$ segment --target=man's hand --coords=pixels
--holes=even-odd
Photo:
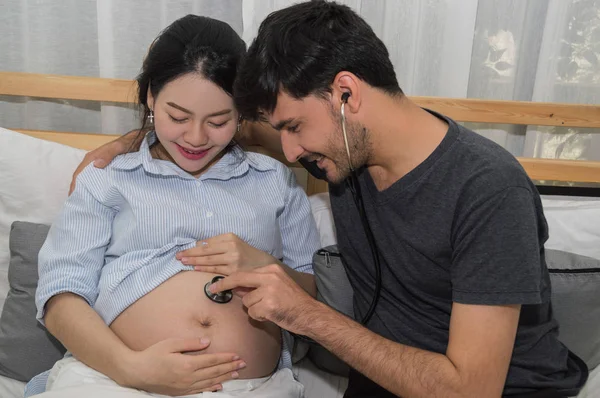
[[[139,150],[140,145],[143,140],[144,134],[137,130],[133,130],[113,141],[106,144],[92,151],[87,153],[82,161],[75,171],[72,178],[69,191],[69,195],[74,191],[78,174],[93,161],[95,167],[100,168],[104,168],[118,155]]]
[[[261,321],[270,321],[285,329],[298,334],[305,334],[305,330],[310,321],[312,308],[321,305],[292,279],[280,265],[274,264],[255,269],[249,272],[237,272],[213,284],[209,288],[212,293],[233,289],[236,294],[242,297],[242,302],[248,310],[248,315],[254,319]]]
[[[122,362],[122,380],[115,380],[121,385],[163,395],[174,396],[197,394],[201,392],[221,390],[221,383],[239,377],[237,371],[245,367],[245,363],[234,353],[214,353],[208,354],[198,353],[197,355],[185,354],[204,350],[210,342],[199,339],[168,339],[154,345],[143,351],[134,352]]]
[[[277,263],[277,259],[265,252],[253,247],[232,233],[228,233],[197,242],[196,247],[177,253],[176,258],[186,265],[193,266],[198,271],[226,275],[230,275],[236,272],[243,271],[247,271],[270,264]]]

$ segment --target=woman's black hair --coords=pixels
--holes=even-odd
[[[246,44],[240,37],[227,23],[207,17],[194,15],[188,15],[175,21],[161,32],[151,45],[143,64],[141,72],[136,79],[138,84],[138,100],[142,110],[142,126],[140,132],[146,127],[146,123],[150,110],[148,104],[148,88],[155,99],[166,84],[183,75],[194,72],[199,73],[205,78],[214,83],[233,97],[233,85],[239,64],[246,51]]]

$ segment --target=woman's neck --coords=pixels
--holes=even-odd
[[[158,139],[155,143],[150,146],[150,153],[152,158],[155,159],[169,161],[175,164],[177,164],[176,163],[166,150],[164,148]]]

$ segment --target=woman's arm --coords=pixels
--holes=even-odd
[[[247,271],[273,264],[277,264],[283,268],[290,277],[310,294],[316,298],[316,285],[311,265],[310,271],[299,272],[267,253],[250,245],[233,233],[227,233],[197,242],[196,247],[177,253],[176,257],[185,265],[193,266],[196,271],[226,275],[241,271]]]
[[[205,391],[212,391],[220,389],[220,383],[232,378],[232,374],[239,366],[241,360],[233,360],[236,355],[227,353],[196,355],[185,355],[183,352],[200,351],[208,347],[210,343],[207,339],[172,339],[163,341],[143,351],[138,352],[130,349],[118,338],[82,297],[71,293],[62,293],[51,298],[46,305],[45,323],[48,329],[77,359],[109,377],[121,385],[161,394],[172,395],[187,395]]]
[[[163,341],[141,352],[132,351],[119,339],[92,308],[98,295],[98,285],[104,263],[105,252],[112,236],[112,225],[116,212],[106,171],[89,166],[79,177],[77,188],[67,200],[58,218],[52,225],[48,237],[39,254],[39,280],[36,294],[37,316],[73,355],[89,366],[107,375],[117,382],[125,385],[158,393],[173,395],[193,394],[208,389],[215,389],[215,384],[231,378],[240,361],[234,360],[235,354],[183,355],[184,351],[204,349],[209,343],[196,339]]]
[[[290,277],[300,286],[308,293],[314,298],[316,298],[317,292],[315,277],[312,271],[312,266],[311,268],[311,272],[299,272],[283,263],[279,261],[277,262]]]
[[[308,199],[301,187],[297,185],[293,172],[281,165],[280,173],[281,183],[284,194],[284,208],[277,220],[281,234],[283,247],[283,257],[282,262],[269,254],[250,245],[232,233],[220,235],[198,242],[196,247],[177,253],[176,258],[186,265],[193,266],[197,271],[227,275],[242,271],[247,271],[273,264],[277,264],[298,284],[312,296],[316,298],[316,285],[312,265],[312,257],[315,251],[320,248],[320,240],[319,236]]]
[[[293,172],[286,168],[287,178],[287,190],[284,209],[278,219],[282,237],[283,249],[283,268],[290,277],[313,297],[316,297],[316,286],[313,268],[313,254],[321,247],[319,235],[308,198],[302,187],[298,185]]]
[[[47,303],[44,319],[47,328],[74,356],[87,365],[106,375],[122,385],[129,384],[126,375],[128,369],[120,369],[124,363],[123,359],[133,353],[110,329],[99,316],[82,297],[71,293],[63,293],[52,297]]]

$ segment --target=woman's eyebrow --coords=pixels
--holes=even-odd
[[[232,112],[232,109],[225,109],[220,111],[212,113],[206,116],[209,117],[218,116],[227,114]]]
[[[168,105],[179,110],[189,114],[192,114],[193,116],[193,112],[172,102],[167,102],[167,106]]]
[[[188,114],[192,115],[195,114],[191,111],[175,103],[171,102],[167,102],[167,106],[168,105],[179,110]],[[210,114],[205,117],[211,117],[223,115],[228,114],[232,112],[232,109],[223,109],[225,110],[218,111]]]

